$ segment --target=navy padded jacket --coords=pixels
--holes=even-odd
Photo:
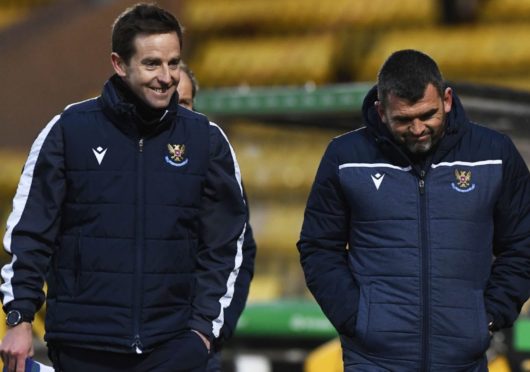
[[[367,126],[334,139],[323,156],[308,202],[298,247],[308,286],[326,315],[341,335],[345,365],[373,371],[482,371],[486,369],[484,354],[490,343],[488,324],[491,320],[499,328],[511,326],[530,292],[530,177],[525,163],[508,137],[468,121],[457,96],[453,93],[453,107],[447,118],[445,135],[423,168],[411,162],[394,142],[375,110],[376,91],[374,87],[365,99],[363,111]]]
[[[224,312],[230,308],[238,280],[248,281],[239,285],[248,290],[249,275],[238,277],[244,260],[243,241],[248,214],[243,197],[239,168],[230,144],[221,129],[202,115],[172,104],[160,121],[150,127],[148,134],[140,135],[134,106],[122,100],[112,82],[108,80],[100,97],[69,106],[49,123],[34,142],[18,187],[3,246],[13,259],[2,270],[3,283],[0,287],[5,311],[16,307],[31,317],[39,308],[44,300],[42,285],[46,278],[48,284],[46,328],[46,341],[127,352],[148,350],[182,332],[195,328],[214,340],[225,325]]]

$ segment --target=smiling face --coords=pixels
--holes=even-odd
[[[443,137],[446,115],[450,112],[452,103],[452,91],[448,87],[444,92],[444,96],[441,98],[436,89],[432,84],[428,84],[425,90],[423,97],[414,103],[391,94],[388,95],[387,103],[384,108],[380,102],[376,102],[376,107],[382,122],[386,124],[397,142],[406,147],[409,152],[415,154],[428,152]]]
[[[157,109],[165,108],[169,106],[171,98],[175,91],[180,78],[179,66],[180,56],[180,45],[178,36],[176,32],[170,33],[158,34],[140,34],[135,37],[134,42],[135,52],[128,62],[123,60],[117,53],[112,53],[111,58],[112,64],[115,71],[141,100],[151,107]]]

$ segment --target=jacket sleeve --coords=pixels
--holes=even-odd
[[[251,225],[247,222],[243,245],[243,260],[241,266],[240,271],[235,283],[234,295],[230,304],[225,310],[225,321],[220,334],[219,341],[223,342],[229,339],[232,335],[236,327],[238,321],[245,307],[249,292],[250,285],[254,272],[254,264],[256,252],[256,243],[253,236],[253,231]],[[247,204],[247,212],[248,210],[248,201],[244,193],[245,201]],[[220,343],[215,346],[219,347]]]
[[[503,182],[501,194],[497,204],[494,219],[495,224],[494,237],[494,253],[495,257],[485,295],[486,308],[495,328],[499,329],[512,326],[520,311],[523,304],[530,296],[530,176],[524,161],[512,142],[509,138],[505,137],[503,164]]]
[[[26,318],[32,319],[44,302],[43,284],[60,224],[60,212],[65,192],[63,149],[62,134],[58,123],[61,117],[57,116],[41,131],[32,146],[21,176],[13,202],[13,209],[7,220],[6,232],[3,241],[4,249],[12,259],[1,269],[2,281],[0,292],[5,313],[13,308],[20,310]]]
[[[352,335],[354,331],[359,294],[359,289],[349,268],[347,245],[349,226],[349,208],[343,195],[339,179],[339,165],[338,156],[334,149],[335,142],[333,140],[323,157],[310,193],[305,212],[300,239],[297,245],[300,253],[300,257],[307,285],[325,314],[340,334]]]
[[[202,192],[203,193],[199,225],[199,250],[197,255],[196,282],[195,296],[192,305],[192,316],[189,323],[190,328],[197,330],[212,338],[218,338],[225,323],[225,312],[234,299],[236,282],[240,273],[244,257],[243,252],[243,245],[248,215],[243,196],[239,167],[234,153],[225,135],[217,125],[210,123],[210,162]]]

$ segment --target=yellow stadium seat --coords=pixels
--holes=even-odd
[[[342,351],[339,338],[336,338],[322,345],[310,353],[305,361],[304,372],[343,372]]]
[[[339,130],[327,130],[306,128],[302,131],[291,127],[254,124],[245,122],[231,124],[228,130],[231,141],[237,153],[246,188],[250,195],[264,197],[291,193],[302,194],[300,199],[304,202],[315,175],[321,157],[331,138],[343,132]]]
[[[310,80],[316,83],[325,83],[333,80],[335,55],[337,51],[337,42],[331,34],[317,34],[308,36],[294,37],[272,37],[233,39],[220,38],[201,43],[190,62],[199,80],[209,86],[235,86],[244,84],[256,86],[265,85],[282,85],[303,84]]]
[[[398,2],[383,0],[335,0],[332,6],[320,0],[195,0],[186,2],[182,14],[187,26],[194,32],[209,31],[256,30],[268,32],[274,32],[282,30],[295,31],[307,30],[308,26],[315,30],[323,30],[330,27],[349,28],[357,29],[364,28],[414,27],[434,24],[437,19],[437,12],[436,1],[414,0],[402,0]]]
[[[27,9],[15,7],[16,8],[0,8],[0,30],[8,27],[18,22],[24,18],[28,12]]]
[[[488,366],[489,372],[510,372],[511,370],[508,361],[505,356],[499,356],[494,359],[488,363]]]
[[[437,61],[447,80],[478,81],[488,78],[505,78],[526,76],[528,67],[530,63],[530,49],[521,47],[530,39],[530,25],[513,24],[515,25],[504,25],[449,28],[436,28],[425,30],[416,30],[394,31],[381,36],[375,43],[360,66],[354,72],[358,80],[373,81],[381,65],[389,54],[396,50],[409,48],[421,50],[432,56]]]
[[[486,1],[483,1],[477,9],[477,21],[481,23],[496,23],[503,22],[501,23],[512,22],[527,22],[530,17],[530,0],[490,0]]]

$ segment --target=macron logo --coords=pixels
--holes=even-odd
[[[93,148],[92,150],[97,160],[99,165],[101,165],[102,162],[107,150],[107,148],[104,149],[100,146],[95,149]]]
[[[382,174],[378,173],[374,175],[371,175],[371,177],[377,190],[379,189],[385,175],[386,174]]]

